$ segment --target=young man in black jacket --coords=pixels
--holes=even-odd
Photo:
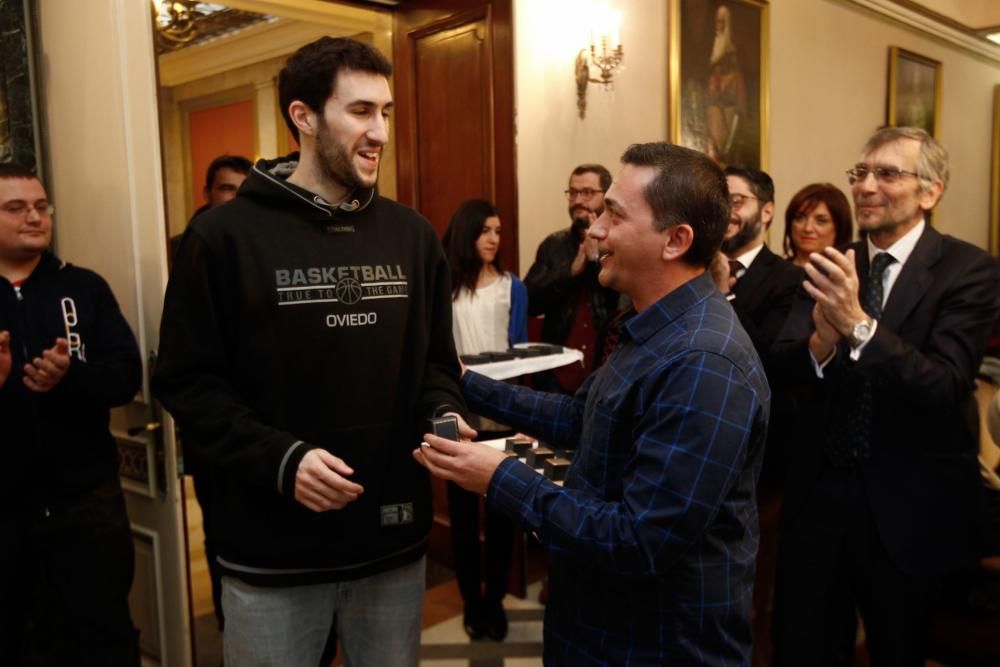
[[[4,535],[0,556],[0,664],[89,664],[138,666],[138,636],[129,616],[128,596],[133,574],[133,545],[118,475],[117,448],[108,428],[109,408],[129,402],[141,386],[142,366],[135,340],[106,282],[95,273],[62,262],[51,253],[52,211],[43,186],[29,169],[6,163],[0,166],[0,419],[5,480],[0,489],[0,534]]]
[[[279,76],[280,100],[287,124],[301,145],[301,155],[257,163],[233,202],[200,215],[184,234],[167,290],[155,389],[194,447],[186,453],[214,471],[213,507],[218,520],[218,561],[224,570],[225,663],[243,665],[316,665],[335,635],[350,665],[417,665],[424,580],[424,555],[432,518],[429,475],[409,456],[426,418],[464,406],[457,386],[459,367],[452,337],[449,272],[441,246],[431,226],[414,211],[377,195],[375,188],[392,102],[388,82],[391,66],[377,50],[353,40],[323,38],[294,53]]]

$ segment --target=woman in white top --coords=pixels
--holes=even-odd
[[[460,355],[506,350],[515,343],[526,341],[527,291],[517,276],[503,270],[499,250],[501,223],[495,207],[485,200],[469,200],[460,205],[453,215],[443,240],[451,271],[453,303],[453,330],[456,347]],[[513,543],[513,524],[509,518],[487,507],[485,511],[485,551],[481,555],[479,537],[480,496],[448,482],[448,497],[456,575],[464,603],[464,629],[473,640],[486,636],[499,642],[506,636],[508,624],[502,604],[510,568]],[[472,425],[478,430],[480,439],[491,439],[513,434],[509,427],[474,416]]]

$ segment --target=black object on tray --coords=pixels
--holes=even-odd
[[[465,355],[460,355],[461,361],[466,365],[475,365],[488,363],[492,361],[489,355],[485,354],[467,354]]]
[[[560,354],[565,350],[562,346],[544,343],[538,343],[527,346],[528,349],[539,350],[544,355]]]
[[[563,481],[570,465],[570,461],[564,458],[558,457],[551,457],[544,460],[543,468],[544,476],[553,481]]]
[[[534,442],[532,439],[520,437],[513,438],[507,438],[505,447],[506,451],[512,451],[516,453],[518,457],[522,457],[526,456],[527,452],[532,449]]]
[[[528,347],[529,348],[511,348],[507,351],[512,354],[517,358],[531,358],[543,356],[545,354],[540,350]]]
[[[489,357],[490,362],[494,362],[507,361],[515,359],[515,355],[506,351],[487,351],[482,354]]]
[[[533,468],[542,468],[544,461],[555,456],[555,452],[548,448],[539,446],[539,447],[527,450],[526,461],[529,466]]]

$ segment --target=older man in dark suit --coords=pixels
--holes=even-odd
[[[948,180],[947,153],[930,135],[916,128],[883,128],[868,141],[857,164],[849,171],[859,227],[868,237],[843,252],[831,248],[812,255],[805,287],[811,299],[796,304],[772,353],[776,376],[799,384],[805,408],[803,414],[817,437],[796,447],[788,483],[779,561],[775,637],[777,665],[843,664],[842,620],[860,610],[872,665],[924,665],[924,638],[947,575],[974,564],[977,553],[978,497],[978,424],[973,382],[995,314],[1000,276],[996,261],[980,249],[934,230],[925,219],[941,197]]]

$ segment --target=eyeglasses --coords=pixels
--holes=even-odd
[[[579,196],[586,200],[589,200],[599,193],[604,193],[605,191],[600,189],[584,188],[580,190],[571,188],[564,191],[565,196],[569,201]]]
[[[852,185],[866,180],[869,174],[873,174],[878,182],[884,184],[892,184],[897,182],[904,176],[920,177],[916,172],[902,170],[894,167],[885,167],[879,166],[870,168],[860,165],[846,171],[849,184]]]
[[[731,194],[729,198],[730,202],[732,208],[737,209],[741,208],[748,200],[758,200],[759,198],[751,195],[735,194]]]
[[[39,202],[33,205],[30,205],[20,201],[15,201],[0,206],[0,210],[15,216],[20,216],[26,219],[30,216],[30,211],[35,211],[39,216],[43,218],[51,216],[55,210],[54,206],[46,202]]]

